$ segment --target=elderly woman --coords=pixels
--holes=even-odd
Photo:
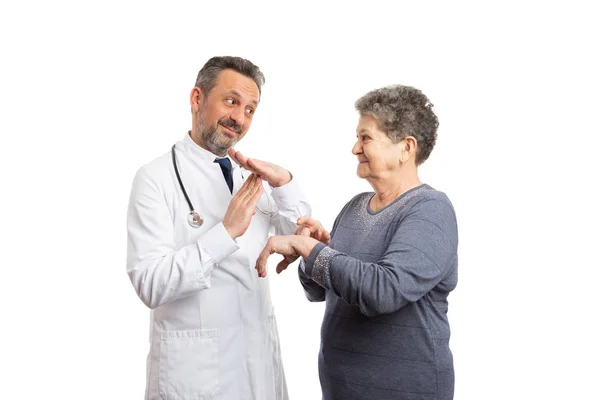
[[[355,103],[360,116],[357,129],[357,140],[352,150],[358,161],[357,174],[369,182],[375,192],[360,193],[348,202],[337,217],[330,234],[316,220],[306,217],[300,218],[298,235],[271,237],[256,264],[259,276],[265,276],[268,254],[278,253],[286,256],[277,268],[278,274],[300,255],[299,276],[309,301],[327,301],[321,332],[322,339],[319,357],[319,374],[324,400],[452,399],[454,388],[453,356],[449,347],[448,295],[457,285],[457,224],[453,206],[445,194],[420,181],[417,168],[429,157],[436,141],[438,122],[428,98],[418,89],[398,85],[371,91]]]

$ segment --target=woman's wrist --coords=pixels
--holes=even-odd
[[[310,255],[314,247],[320,242],[315,239],[310,237],[295,235],[294,238],[294,247],[297,253],[306,261]]]

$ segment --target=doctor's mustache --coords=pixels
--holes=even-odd
[[[241,126],[238,124],[233,120],[229,118],[222,118],[217,122],[221,125],[225,127],[234,130],[237,134],[241,133]]]

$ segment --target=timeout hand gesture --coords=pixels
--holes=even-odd
[[[246,157],[240,152],[230,147],[228,151],[229,156],[239,165],[245,169],[259,176],[273,187],[277,187],[282,186],[290,182],[292,178],[290,172],[283,168],[275,164],[268,162]]]
[[[253,215],[256,213],[255,208],[263,192],[262,182],[260,178],[252,173],[236,194],[232,198],[222,222],[224,227],[233,239],[237,238],[245,233],[249,226]]]

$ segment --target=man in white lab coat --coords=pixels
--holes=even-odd
[[[277,165],[245,157],[231,147],[247,133],[259,102],[264,75],[253,63],[239,57],[214,57],[204,65],[191,92],[192,130],[169,152],[140,168],[133,181],[127,220],[128,241],[127,272],[140,299],[151,309],[150,350],[147,362],[146,399],[280,400],[288,397],[280,353],[278,333],[267,279],[258,278],[255,263],[271,232],[283,235],[295,233],[297,219],[311,212],[309,204],[289,172]],[[192,222],[190,207],[197,213]]]

